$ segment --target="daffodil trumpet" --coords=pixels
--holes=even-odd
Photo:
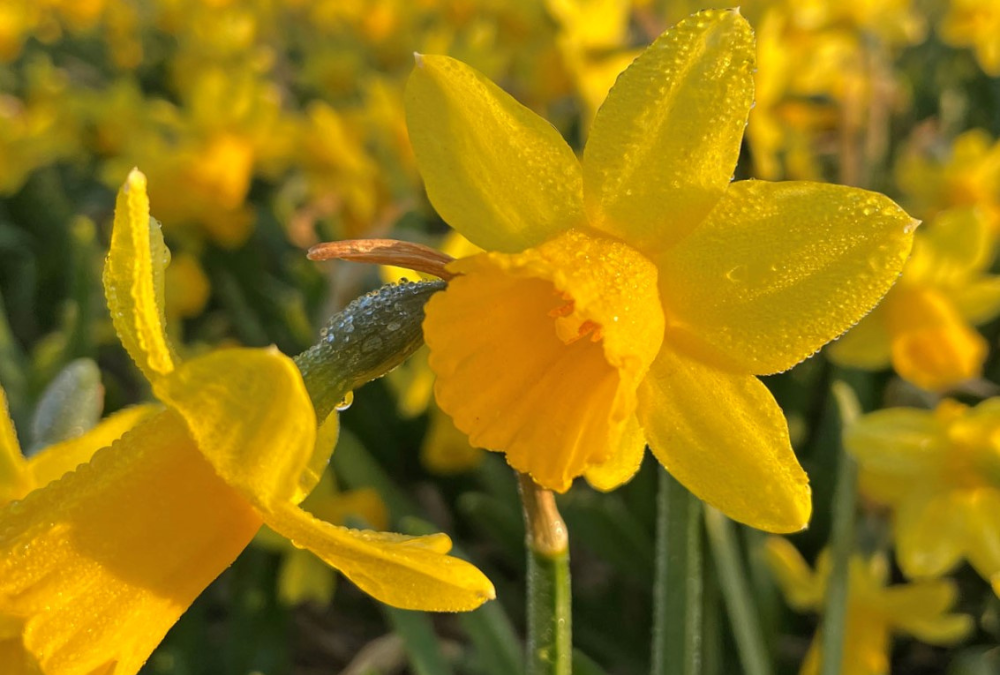
[[[0,510],[0,645],[19,671],[57,675],[133,675],[196,596],[235,559],[264,523],[301,549],[305,547],[377,599],[400,608],[445,611],[471,610],[496,595],[492,585],[472,564],[446,555],[452,544],[445,534],[415,537],[340,527],[317,519],[298,506],[316,485],[335,445],[339,425],[336,411],[318,417],[302,374],[293,360],[274,349],[223,349],[184,361],[174,349],[165,332],[163,277],[168,254],[157,222],[150,217],[145,175],[133,169],[119,193],[104,280],[109,309],[121,342],[165,407],[80,466]],[[356,309],[362,313],[376,305],[377,298],[363,298]],[[399,290],[423,301],[417,284]],[[372,361],[359,357],[351,362],[364,369]],[[345,391],[325,390],[332,397]]]

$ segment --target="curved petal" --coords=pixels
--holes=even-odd
[[[940,459],[947,451],[948,443],[945,424],[931,411],[913,408],[898,407],[880,410],[864,415],[844,431],[844,443],[846,448],[857,460],[863,469],[907,476],[912,480],[923,475],[939,473]]]
[[[21,450],[9,412],[5,391],[0,386],[0,506],[24,496],[34,487],[26,462]]]
[[[696,231],[658,259],[661,296],[671,326],[694,334],[748,371],[762,375],[785,370],[806,358],[861,319],[879,301],[897,279],[911,247],[915,222],[887,197],[855,188],[804,182],[771,183],[762,181],[746,181],[732,184],[723,199]]]
[[[512,253],[533,246],[568,228],[583,225],[582,180],[578,159],[553,126],[517,102],[478,71],[446,56],[420,55],[406,88],[406,116],[409,135],[429,199],[444,220],[479,247]]]
[[[107,303],[115,328],[124,347],[143,373],[151,382],[173,370],[176,357],[165,333],[164,298],[164,269],[169,258],[169,252],[164,243],[159,223],[150,218],[145,176],[134,168],[118,193],[110,248],[104,270],[103,279]]]
[[[904,631],[927,643],[938,645],[948,645],[959,641],[968,635],[974,626],[974,622],[971,616],[959,614],[948,614],[958,597],[957,588],[952,580],[936,579],[887,588],[883,592],[882,602],[884,609],[889,616],[893,627]]]
[[[971,490],[965,495],[963,520],[968,534],[967,547],[967,558],[978,573],[986,579],[996,581],[1000,576],[1000,492],[993,488],[985,487],[977,490]]]
[[[589,467],[584,475],[588,483],[597,490],[608,492],[617,488],[631,480],[638,471],[645,455],[646,439],[636,416],[634,416],[626,423],[618,449],[612,451],[608,460],[601,464]]]
[[[196,449],[179,416],[168,411],[155,416],[97,454],[86,465],[0,511],[0,613],[24,619],[22,639],[27,650],[37,658],[45,673],[64,675],[90,675],[95,672],[126,675],[136,673],[171,626],[196,597],[249,543],[262,521],[243,497],[223,483]]]
[[[639,390],[639,419],[654,455],[673,476],[697,496],[735,520],[763,530],[775,532],[796,532],[806,527],[811,513],[810,490],[807,477],[800,466],[790,445],[786,420],[767,388],[753,376],[721,371],[680,354],[665,343]]]
[[[935,495],[913,494],[895,512],[894,525],[898,564],[906,576],[911,578],[936,577],[944,574],[957,565],[967,552],[967,536],[961,505],[949,492]]]
[[[93,428],[81,436],[49,446],[29,459],[28,465],[37,487],[43,487],[80,465],[88,462],[96,451],[111,444],[142,421],[162,410],[162,405],[148,404],[129,407],[110,415]]]
[[[661,36],[620,75],[597,114],[585,150],[583,165],[584,195],[590,224],[645,250],[660,250],[681,238],[699,224],[722,195],[733,176],[753,95],[754,43],[751,27],[736,10],[708,10],[689,17]]]
[[[220,350],[184,363],[168,377],[153,384],[158,397],[181,414],[201,451],[223,479],[262,510],[273,501],[293,500],[298,504],[306,495],[300,486],[304,470],[314,474],[319,463],[312,457],[316,447],[316,416],[300,374],[292,360],[272,348]],[[333,449],[331,445],[320,449],[327,459]]]
[[[266,524],[299,547],[307,549],[340,571],[364,591],[382,602],[396,607],[429,611],[463,611],[470,610],[495,597],[494,585],[471,563],[446,555],[451,547],[450,539],[443,534],[420,537],[349,529],[320,521],[299,508],[288,504],[280,504],[264,514]]]

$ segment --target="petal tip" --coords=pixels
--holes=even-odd
[[[125,183],[123,186],[123,191],[127,193],[133,189],[137,189],[143,191],[146,189],[147,181],[146,177],[137,167],[133,167],[129,173]]]
[[[425,64],[424,56],[420,53],[414,50],[413,55],[416,67],[423,68]]]

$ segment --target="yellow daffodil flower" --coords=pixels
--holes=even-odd
[[[984,129],[972,129],[957,136],[950,144],[932,131],[915,134],[915,139],[902,154],[896,165],[895,177],[906,198],[906,202],[918,217],[925,219],[935,218],[939,212],[956,207],[974,207],[979,208],[992,230],[1000,230],[1000,144]]]
[[[662,35],[620,76],[597,115],[581,162],[554,128],[473,69],[445,56],[419,56],[405,98],[410,136],[430,200],[442,217],[472,242],[491,252],[456,260],[447,269],[458,276],[428,302],[424,326],[438,402],[475,446],[505,452],[508,463],[546,488],[564,492],[580,474],[603,490],[626,482],[638,469],[647,441],[660,462],[695,494],[737,520],[771,531],[803,529],[811,513],[809,482],[794,456],[782,412],[757,376],[789,369],[861,318],[893,284],[909,251],[915,222],[885,196],[853,188],[809,183],[731,182],[753,96],[754,42],[751,28],[737,11],[702,11]]]
[[[854,328],[829,348],[828,354],[832,360],[843,365],[865,369],[881,369],[891,365],[901,377],[927,390],[944,391],[980,375],[988,352],[988,342],[973,328],[1000,315],[1000,277],[987,273],[995,256],[996,238],[979,211],[971,209],[955,209],[943,213],[916,237],[913,253],[899,282],[887,295],[884,301]]]
[[[26,459],[22,452],[8,410],[5,392],[0,387],[0,507],[23,498],[31,491],[45,486],[87,462],[99,448],[108,446],[141,421],[158,411],[159,405],[143,405],[125,409],[111,415],[81,435],[61,441],[45,448]],[[34,675],[39,672],[34,658],[23,649],[21,638],[21,622],[12,617],[0,616],[0,662],[4,667],[4,675]]]
[[[254,543],[282,555],[278,573],[277,588],[279,600],[289,605],[311,601],[324,605],[328,605],[333,596],[336,576],[327,564],[307,550],[296,547],[292,542],[264,526],[257,535]],[[302,503],[301,507],[321,520],[336,525],[348,525],[352,520],[377,530],[384,529],[388,524],[388,509],[374,489],[364,488],[339,493],[331,472],[326,470],[314,489]]]
[[[940,576],[966,558],[983,578],[990,580],[996,593],[1000,594],[1000,469],[1000,398],[992,398],[972,408],[947,399],[934,411],[906,408],[885,409],[863,416],[846,434],[846,448],[859,461],[861,490],[868,498],[891,507],[898,562],[905,575],[916,578]]]
[[[939,28],[942,40],[948,44],[958,47],[973,47],[978,61],[984,72],[993,77],[1000,76],[1000,5],[993,0],[950,0],[948,12],[944,17]]]
[[[472,609],[495,595],[491,583],[471,564],[445,555],[452,543],[446,536],[414,537],[343,528],[319,520],[297,506],[315,485],[337,438],[335,414],[317,430],[317,419],[299,372],[291,360],[273,349],[226,349],[181,363],[164,334],[163,267],[167,254],[157,222],[150,220],[145,176],[134,169],[119,193],[111,245],[104,276],[109,308],[121,341],[166,407],[74,471],[0,510],[0,616],[16,625],[24,651],[37,660],[44,675],[135,674],[161,639],[197,595],[232,562],[264,523],[300,547],[307,548],[376,598],[398,607],[451,611]]]
[[[961,641],[974,626],[971,616],[949,613],[956,600],[957,588],[950,580],[932,580],[888,587],[888,567],[884,557],[877,555],[867,560],[857,555],[850,560],[848,603],[841,675],[887,675],[892,637],[896,634],[908,635],[930,644],[949,645]],[[789,605],[798,612],[819,611],[823,608],[830,563],[827,551],[820,555],[815,571],[811,570],[793,545],[785,539],[775,537],[767,541],[765,549],[767,560]],[[822,649],[822,634],[820,630],[812,643],[800,670],[800,675],[818,675],[821,669]]]

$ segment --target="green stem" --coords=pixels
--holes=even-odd
[[[822,628],[823,642],[821,675],[839,675],[841,671],[848,609],[850,556],[853,547],[856,501],[857,471],[855,461],[844,451],[842,443],[841,448],[833,504],[831,543],[831,567],[825,598],[825,610]],[[843,428],[851,426],[860,414],[860,407],[852,388],[839,380],[832,385],[834,395],[837,401]]]
[[[553,492],[540,488],[528,475],[520,474],[519,478],[526,528],[527,564],[528,645],[526,675],[572,675],[571,592],[569,561],[568,533],[556,506]]]
[[[734,633],[743,670],[748,675],[771,675],[772,671],[762,630],[760,616],[751,594],[732,521],[714,508],[705,509],[705,521],[710,545],[726,607]]]
[[[652,656],[654,675],[699,675],[701,668],[702,593],[703,588],[701,522],[701,502],[661,467],[658,497],[656,563],[654,591],[654,618]]]

